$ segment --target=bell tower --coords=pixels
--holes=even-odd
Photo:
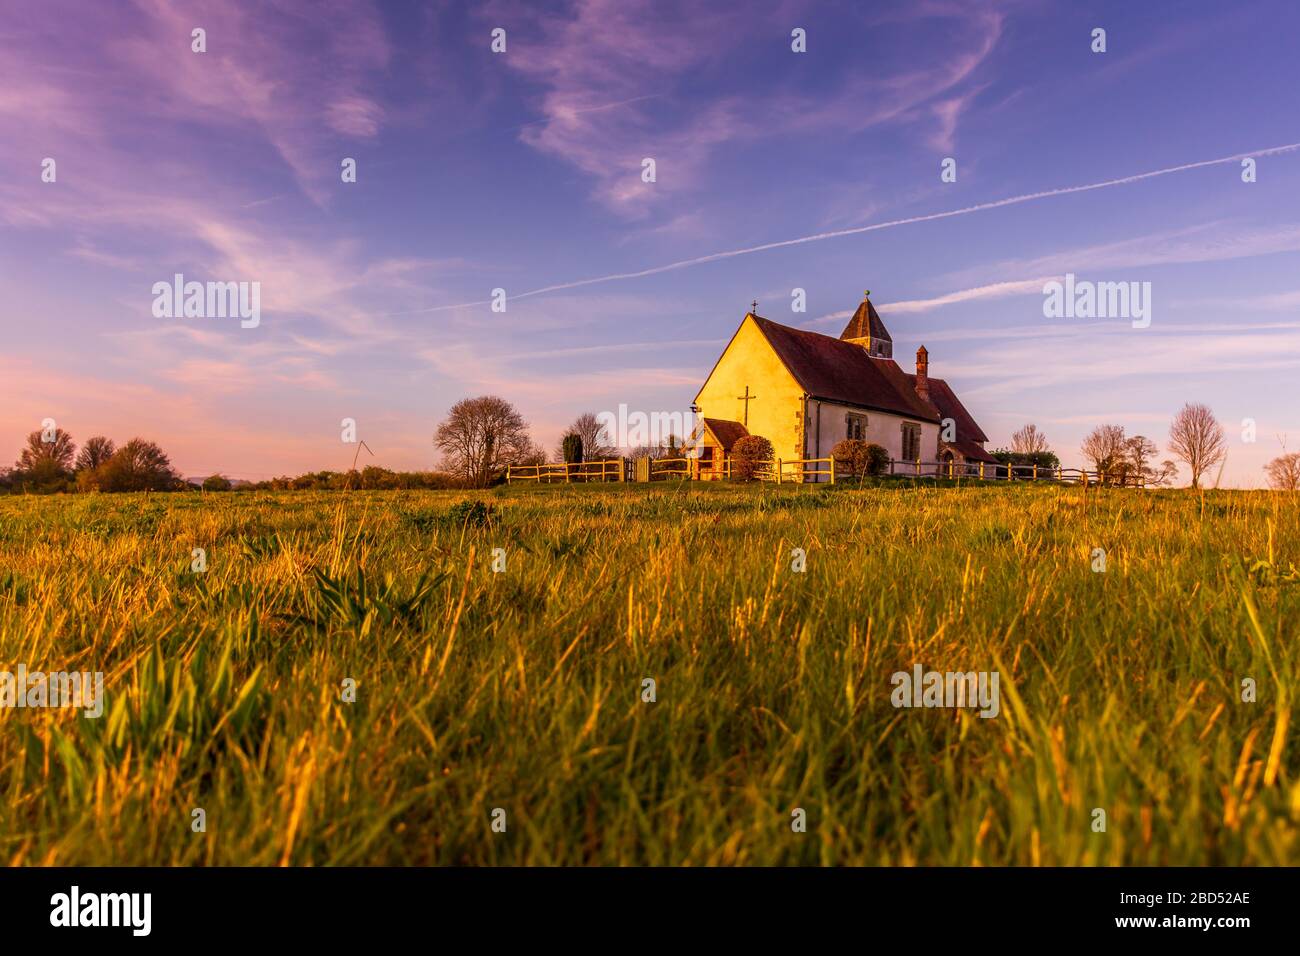
[[[874,357],[888,359],[892,358],[892,339],[869,298],[869,290],[867,290],[861,303],[840,336],[841,340],[862,346]]]

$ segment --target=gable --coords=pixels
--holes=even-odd
[[[757,318],[751,314],[746,315],[719,357],[697,393],[694,400],[697,405],[713,383],[719,385],[724,378],[728,383],[739,374],[756,386],[760,383],[787,384],[792,387],[798,384],[755,322]],[[726,389],[730,390],[734,387],[727,383]],[[784,383],[773,381],[784,379]]]

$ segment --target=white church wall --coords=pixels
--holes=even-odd
[[[848,436],[846,416],[852,415],[866,418],[866,426],[862,439],[882,446],[893,460],[902,460],[902,425],[908,421],[921,427],[920,458],[924,463],[936,461],[939,438],[939,425],[889,413],[862,409],[834,403],[809,400],[806,427],[808,458],[828,458],[834,445]],[[820,410],[820,441],[818,437],[818,416]],[[932,467],[922,469],[923,473],[934,472]],[[898,465],[896,471],[902,474],[902,466]]]

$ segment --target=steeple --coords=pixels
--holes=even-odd
[[[892,339],[869,298],[869,290],[864,293],[864,299],[841,334],[840,339],[865,347],[870,355],[882,358],[892,358]]]

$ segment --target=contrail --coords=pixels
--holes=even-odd
[[[770,242],[673,262],[637,271],[616,273],[550,285],[510,295],[511,300],[617,281],[641,278],[707,263],[770,250],[969,214],[1042,199],[1129,184],[1161,176],[1223,164],[1238,162],[1246,158],[1276,155],[1300,149],[1299,142],[1219,158],[1174,166],[1088,184],[1063,187],[990,201],[957,209]],[[383,313],[387,316],[423,314],[486,305],[492,300],[474,301],[401,312]]]

